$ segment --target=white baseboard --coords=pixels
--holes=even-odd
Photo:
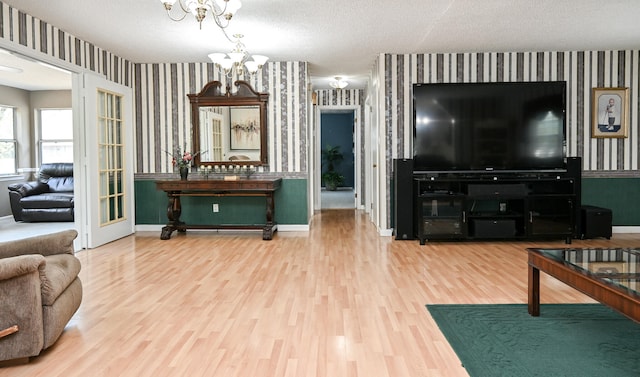
[[[310,224],[279,224],[277,225],[278,231],[289,232],[309,232],[310,228]]]
[[[640,233],[640,226],[613,226],[612,229],[612,233]]]
[[[380,229],[379,232],[380,236],[385,237],[389,237],[393,235],[393,229]]]

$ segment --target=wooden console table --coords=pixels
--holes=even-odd
[[[167,210],[168,224],[162,228],[161,236],[162,240],[170,239],[172,233],[175,229],[182,233],[188,229],[263,229],[263,240],[271,240],[276,229],[274,218],[275,211],[274,204],[274,193],[281,187],[282,178],[264,178],[256,179],[250,178],[233,180],[214,179],[190,180],[180,180],[176,179],[155,181],[156,187],[166,192],[169,200]],[[182,211],[180,198],[184,196],[264,196],[266,200],[266,224],[254,225],[188,225],[179,220]]]

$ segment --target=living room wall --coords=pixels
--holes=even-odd
[[[223,87],[236,79],[248,81],[256,91],[268,93],[267,124],[268,165],[259,168],[257,176],[280,176],[284,179],[282,191],[288,195],[276,195],[276,219],[280,224],[308,226],[310,215],[308,209],[308,186],[309,162],[307,148],[310,136],[309,113],[310,94],[308,90],[309,82],[306,62],[268,62],[255,76],[242,75],[231,80],[218,68],[211,63],[175,63],[135,64],[136,150],[136,193],[147,193],[141,196],[136,195],[136,223],[152,225],[166,222],[166,200],[149,200],[149,183],[154,179],[178,176],[172,165],[170,152],[179,147],[191,150],[191,108],[187,94],[197,93],[210,81],[222,81]],[[254,221],[251,211],[241,211],[246,215],[238,218],[236,214],[229,212],[225,215],[217,215],[216,222],[250,223]],[[257,203],[255,212],[264,213],[264,204]],[[163,218],[158,219],[156,213],[164,213]]]
[[[44,61],[61,61],[65,67],[71,65],[77,67],[78,71],[93,72],[112,81],[135,89],[136,165],[137,171],[135,185],[143,184],[150,179],[173,171],[166,151],[185,144],[190,147],[190,120],[187,93],[194,93],[211,80],[227,81],[211,63],[184,63],[134,64],[91,43],[78,38],[53,25],[0,2],[0,13],[4,22],[0,23],[0,36],[1,44],[19,52],[27,50],[32,56],[41,56]],[[300,181],[293,182],[292,187],[303,190],[303,195],[289,195],[294,201],[306,196],[308,121],[309,104],[307,64],[302,62],[268,62],[256,78],[240,77],[251,81],[256,90],[269,92],[269,166],[260,173],[273,174]],[[147,202],[148,206],[166,209],[165,204]],[[306,205],[301,207],[295,202],[289,207],[306,209]],[[308,219],[308,213],[305,209],[303,216]],[[146,202],[140,198],[135,198],[141,202]],[[288,205],[281,201],[278,205]]]
[[[639,164],[640,130],[638,124],[640,105],[638,101],[639,86],[637,74],[640,70],[640,52],[636,50],[614,51],[523,52],[483,53],[411,54],[382,54],[378,57],[374,70],[374,92],[377,116],[380,120],[380,150],[385,150],[385,160],[381,161],[380,180],[386,202],[380,205],[390,209],[391,195],[392,162],[394,158],[410,158],[412,133],[411,91],[413,83],[460,82],[536,81],[565,80],[567,85],[567,156],[581,156],[583,160],[583,174],[587,179],[583,187],[585,203],[592,204],[592,184],[605,189],[597,199],[597,203],[613,210],[614,225],[627,226],[640,225],[640,201],[635,200],[629,203],[622,203],[612,199],[620,196],[620,186],[602,184],[614,178],[628,178],[623,185],[631,185],[638,193],[640,189]],[[590,127],[591,115],[591,90],[596,87],[628,87],[630,95],[630,120],[628,138],[619,139],[591,138]],[[386,215],[386,228],[392,227],[391,211],[384,211]],[[627,216],[632,211],[635,215]]]

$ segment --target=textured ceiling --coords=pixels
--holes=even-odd
[[[363,85],[379,53],[543,51],[637,49],[640,45],[640,0],[414,0],[392,1],[368,0],[242,0],[243,5],[231,22],[229,34],[242,33],[248,52],[270,56],[271,61],[307,61],[315,88],[325,87],[329,78],[338,75],[347,77],[355,87]],[[208,53],[215,51],[228,52],[233,46],[210,20],[204,20],[202,30],[190,16],[180,23],[168,20],[160,0],[67,0],[61,1],[25,0],[5,0],[4,2],[52,24],[80,38],[137,63],[176,62],[206,62]]]

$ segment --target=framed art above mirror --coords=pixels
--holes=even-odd
[[[222,91],[222,83],[218,81],[211,81],[204,86],[200,93],[187,95],[191,103],[192,119],[192,136],[193,150],[201,152],[194,159],[194,165],[267,165],[267,125],[266,108],[268,100],[268,93],[258,93],[246,81],[235,81],[236,92],[231,92],[229,85]]]

